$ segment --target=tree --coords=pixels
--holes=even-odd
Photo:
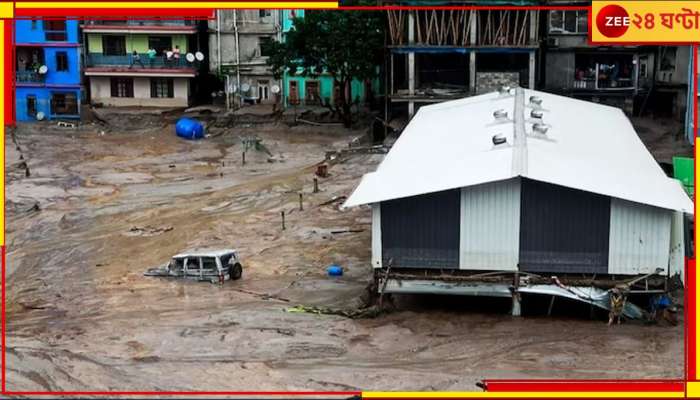
[[[362,81],[371,80],[377,76],[378,68],[382,61],[384,34],[383,13],[371,11],[353,11],[309,10],[303,18],[298,17],[293,19],[293,28],[287,33],[284,43],[272,42],[266,45],[265,51],[269,55],[268,63],[272,68],[275,78],[279,79],[285,71],[304,77],[316,77],[324,73],[332,77],[335,85],[340,88],[340,98],[332,105],[328,101],[326,105],[339,115],[346,126],[350,126],[352,122],[352,101],[351,82],[355,79]]]

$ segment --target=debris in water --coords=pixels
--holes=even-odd
[[[156,236],[174,229],[172,226],[155,227],[148,225],[150,226],[140,227],[135,226],[130,228],[124,235],[127,236],[143,236],[145,237]]]
[[[365,308],[354,310],[336,310],[331,308],[311,306],[297,305],[297,306],[286,308],[285,311],[291,313],[309,313],[321,315],[338,315],[353,319],[360,318],[372,318],[378,316],[381,311],[377,306],[372,306]]]

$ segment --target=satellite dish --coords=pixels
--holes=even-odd
[[[274,94],[276,94],[280,92],[280,87],[277,85],[273,85],[271,88],[271,92]]]
[[[204,59],[204,54],[198,51],[198,52],[195,53],[195,58],[199,61],[203,61]]]
[[[46,74],[48,70],[48,67],[45,65],[41,65],[39,68],[38,72],[41,74]]]
[[[211,97],[215,98],[216,96],[217,98],[217,92],[212,92],[211,95]]]
[[[238,91],[238,87],[235,84],[230,86],[230,92],[235,93]]]
[[[244,92],[248,92],[250,89],[250,85],[246,83],[243,83],[241,86],[241,91]]]
[[[167,58],[171,58],[173,56],[173,52],[171,51],[167,51],[166,54]]]
[[[43,112],[39,111],[38,113],[37,111],[36,118],[38,120],[43,120],[45,118],[45,114]]]
[[[195,56],[191,53],[187,53],[186,56],[186,60],[191,63],[192,62],[195,60]]]

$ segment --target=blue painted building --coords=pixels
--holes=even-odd
[[[15,21],[15,52],[16,76],[15,81],[16,121],[33,121],[39,119],[80,119],[80,101],[81,83],[78,20],[52,20],[28,19]]]

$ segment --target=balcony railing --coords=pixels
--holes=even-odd
[[[198,63],[196,61],[191,63],[186,60],[183,53],[178,59],[174,58],[168,59],[163,55],[157,55],[150,60],[146,54],[140,54],[140,59],[136,61],[132,55],[105,55],[98,53],[89,53],[86,59],[86,65],[89,67],[115,67],[130,68],[128,67],[143,69],[141,68],[179,69],[196,68]]]
[[[46,30],[44,31],[45,35],[45,40],[48,41],[66,41],[67,39],[67,34],[65,30]]]
[[[16,71],[16,83],[40,83],[44,82],[44,74],[40,74],[34,71]]]
[[[145,20],[127,19],[129,20],[89,20],[84,24],[87,26],[170,26],[174,27],[181,26],[195,26],[195,21],[189,20],[161,20],[157,19]]]

